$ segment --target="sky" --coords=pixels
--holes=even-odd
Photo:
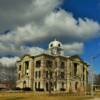
[[[62,8],[63,8],[67,11],[72,12],[75,18],[78,19],[80,17],[84,19],[86,17],[95,21],[100,24],[100,0],[65,0],[63,6],[62,4]],[[88,40],[84,42],[84,47],[83,51],[81,55],[81,57],[87,61],[90,65],[94,66],[95,72],[100,73],[100,66],[99,68],[100,64],[100,38],[98,35],[96,38],[88,39]],[[99,34],[100,34],[99,30],[98,33]],[[95,57],[95,59],[92,58]]]
[[[0,0],[0,62],[6,66],[10,66],[11,64],[15,64],[16,60],[18,60],[20,56],[24,55],[25,54],[29,54],[33,55],[38,54],[45,51],[48,47],[48,44],[56,38],[57,40],[62,42],[65,53],[66,56],[71,55],[76,55],[76,54],[80,55],[82,59],[83,59],[91,65],[93,65],[96,72],[96,73],[100,73],[100,62],[99,64],[100,57],[98,56],[100,53],[100,0]],[[91,58],[95,56],[96,56],[92,63],[92,64],[91,63]]]

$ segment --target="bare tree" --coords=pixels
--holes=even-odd
[[[95,76],[95,83],[94,81],[95,85],[100,85],[100,74],[96,75]]]

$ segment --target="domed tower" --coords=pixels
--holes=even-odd
[[[49,53],[53,55],[57,55],[55,56],[59,55],[63,55],[64,53],[63,52],[62,43],[58,41],[55,39],[55,40],[50,42],[49,45]]]

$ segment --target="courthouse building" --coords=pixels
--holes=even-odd
[[[26,55],[22,56],[19,61],[18,60],[16,64],[17,66],[17,78],[16,87],[22,88],[26,88],[26,87],[30,88],[34,91],[40,91],[44,92],[48,91],[52,90],[50,91],[58,92],[62,91],[69,92],[71,91],[75,93],[75,92],[82,91],[84,92],[87,88],[88,82],[88,64],[83,61],[78,55],[70,56],[64,56],[64,52],[62,43],[56,40],[50,42],[48,48],[48,53],[42,53],[36,56]]]

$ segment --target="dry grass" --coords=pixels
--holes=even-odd
[[[100,91],[97,91],[96,93],[95,91],[96,97],[100,97]]]
[[[28,93],[29,92],[21,93],[2,93],[4,92],[0,93],[0,100],[86,100],[92,98],[90,97],[86,97],[82,96],[84,97],[80,96],[69,96],[63,95],[64,96],[55,95],[57,96],[53,95],[51,96],[47,94],[43,94],[30,92]]]

